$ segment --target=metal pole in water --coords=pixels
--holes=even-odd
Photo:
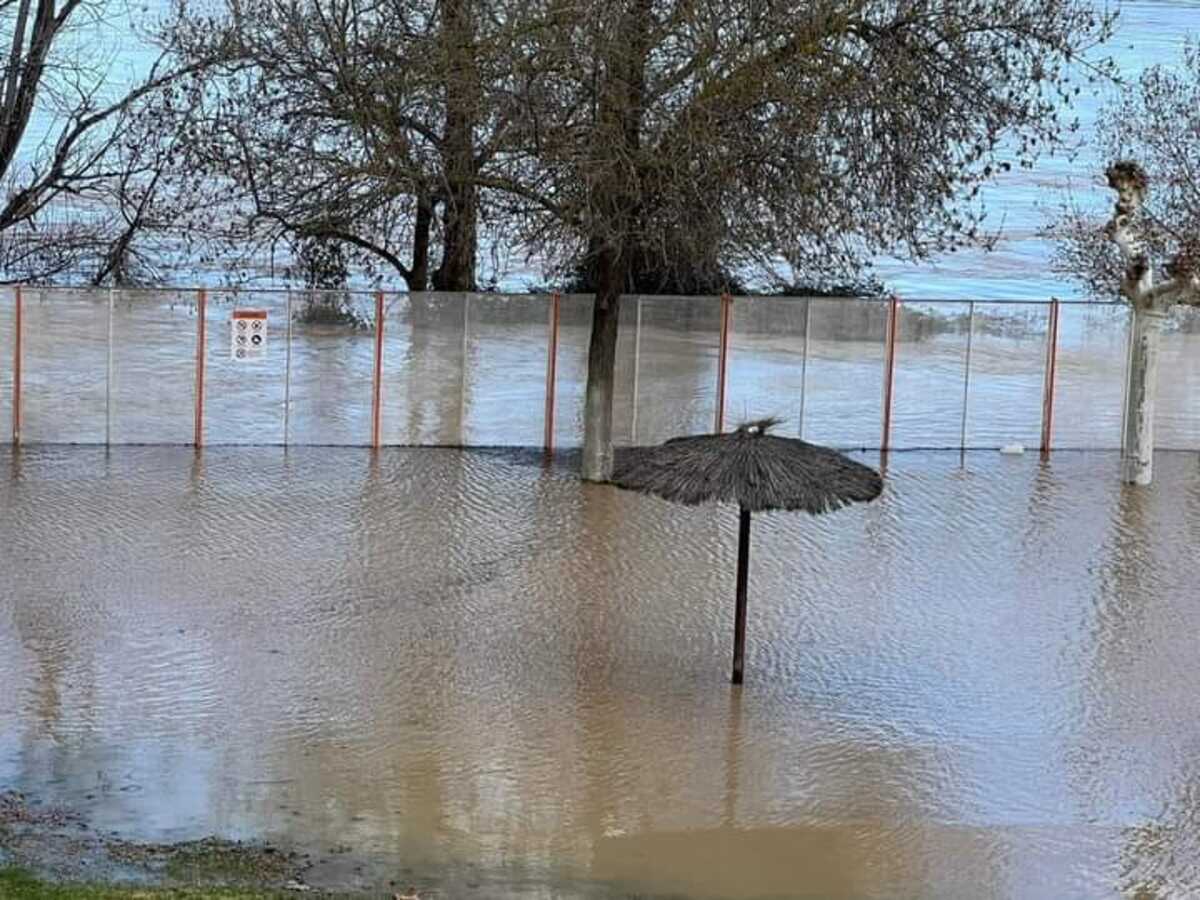
[[[1054,397],[1056,376],[1059,321],[1059,301],[1055,297],[1051,302],[1049,312],[1049,325],[1047,339],[1047,349],[1044,379],[1043,414],[1042,421],[1041,452],[1044,456],[1050,452],[1052,440]]]
[[[890,448],[890,442],[894,397],[895,353],[898,327],[899,299],[893,296],[889,301],[885,338],[885,347],[882,424],[881,451],[887,453]]]
[[[194,446],[198,449],[203,447],[206,348],[206,314],[207,298],[206,289],[200,288],[197,294],[197,330],[194,392],[195,396],[194,427]]]
[[[805,297],[805,314],[804,337],[802,356],[800,393],[800,403],[798,429],[798,437],[803,439],[806,392],[806,380],[810,341],[809,340],[811,317],[811,298]]]
[[[23,299],[22,288],[19,284],[15,289],[14,348],[12,391],[12,441],[14,445],[19,445],[21,441],[22,391],[22,352],[23,330]]]
[[[731,681],[734,685],[743,684],[747,611],[751,513],[744,507],[740,507],[738,555],[736,588],[737,592],[736,603],[733,665]]]
[[[372,409],[372,430],[371,445],[373,449],[379,449],[381,441],[381,399],[383,354],[384,316],[384,300],[383,293],[380,289],[375,296],[375,330],[373,376]]]
[[[544,416],[544,449],[547,454],[552,453],[554,446],[555,412],[556,398],[556,378],[560,323],[560,294],[556,290],[552,295],[549,313],[548,334],[548,351],[546,369],[545,407]]]
[[[969,391],[973,344],[973,336],[975,328],[975,301],[970,301],[969,306],[969,317],[966,353],[964,367],[963,394],[960,440],[960,450],[965,452],[966,448]]]
[[[460,369],[460,422],[459,442],[462,447],[467,445],[466,411],[467,405],[467,375],[469,344],[468,340],[469,332],[469,313],[471,294],[467,292],[464,296],[463,312],[463,331],[461,357],[462,361]]]
[[[637,444],[637,427],[640,367],[640,351],[642,316],[642,298],[639,294],[636,300],[636,311],[634,345],[633,388],[631,426],[631,440],[632,444]]]
[[[289,445],[290,431],[290,389],[292,342],[292,292],[290,288],[286,293],[286,313],[287,319],[285,357],[284,413],[284,426],[283,443],[285,448]]]
[[[720,298],[721,308],[716,403],[714,430],[718,434],[724,431],[725,402],[727,375],[730,321],[731,316],[732,298],[728,293],[723,293]]]
[[[114,362],[113,355],[114,321],[115,288],[110,286],[108,298],[107,323],[106,391],[106,438],[105,443],[106,447],[111,447],[112,403],[113,369]]]

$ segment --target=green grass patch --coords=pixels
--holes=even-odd
[[[171,880],[189,883],[204,882],[234,885],[252,885],[284,881],[295,871],[296,863],[294,856],[266,847],[257,847],[211,838],[174,845],[169,849],[165,873]]]

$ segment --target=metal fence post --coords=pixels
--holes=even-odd
[[[549,312],[544,421],[544,451],[551,454],[554,448],[557,361],[560,327],[560,306],[561,300],[559,292],[555,291],[552,295]]]
[[[642,298],[639,294],[636,300],[636,310],[634,346],[633,381],[631,423],[631,440],[632,444],[637,444],[637,430],[640,372],[640,355],[642,312]]]
[[[19,445],[21,441],[22,393],[22,352],[23,330],[23,301],[22,288],[19,284],[15,289],[13,380],[12,378],[12,441],[14,445]]]
[[[107,326],[106,379],[105,385],[106,393],[105,401],[106,409],[105,443],[106,447],[111,447],[112,417],[112,397],[114,357],[113,353],[115,288],[110,286],[108,295]]]
[[[384,303],[384,296],[381,289],[375,293],[375,328],[372,395],[372,426],[371,445],[373,449],[378,449],[381,444],[381,395],[383,371]]]
[[[962,411],[960,437],[960,450],[966,451],[969,392],[973,346],[973,336],[975,328],[975,301],[970,301],[969,306],[967,345],[964,366]]]
[[[206,345],[206,323],[207,291],[202,288],[197,291],[197,327],[194,392],[195,396],[194,425],[194,446],[198,449],[204,445],[204,409],[205,387]]]
[[[283,444],[285,448],[289,445],[290,407],[290,390],[293,322],[292,317],[292,292],[289,288],[286,293],[286,313],[287,319],[285,357],[284,413],[283,432]]]
[[[723,293],[720,299],[721,307],[716,404],[714,427],[715,433],[721,433],[724,429],[729,344],[730,325],[732,305],[732,297],[727,293]]]
[[[890,448],[890,443],[893,413],[896,344],[899,322],[899,299],[893,296],[889,301],[885,340],[884,379],[883,390],[882,431],[880,449],[886,453]]]
[[[461,349],[459,422],[459,440],[460,446],[467,446],[468,431],[467,426],[467,402],[469,351],[470,308],[472,296],[469,292],[463,295],[463,329]]]
[[[797,436],[803,440],[806,394],[807,368],[810,347],[811,297],[805,297],[805,306],[804,339],[803,343],[801,367],[800,399],[798,429]]]
[[[1056,376],[1059,322],[1059,300],[1053,297],[1050,303],[1046,358],[1044,376],[1043,405],[1041,444],[1042,455],[1049,454],[1052,444],[1054,399]]]

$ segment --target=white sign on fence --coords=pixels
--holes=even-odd
[[[246,361],[265,357],[267,334],[267,312],[263,310],[254,310],[242,309],[232,311],[231,326],[231,358],[237,361]]]

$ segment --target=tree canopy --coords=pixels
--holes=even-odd
[[[1170,279],[1173,265],[1197,256],[1196,240],[1200,233],[1200,98],[1200,47],[1191,42],[1185,49],[1181,66],[1153,66],[1101,111],[1091,146],[1097,156],[1106,161],[1131,160],[1137,163],[1148,186],[1139,209],[1138,231],[1157,282]],[[1072,197],[1044,232],[1056,241],[1051,267],[1098,299],[1115,299],[1120,296],[1127,263],[1104,226],[1109,216],[1108,209],[1093,211]]]
[[[128,85],[113,84],[110,63],[93,39],[104,22],[120,11],[108,0],[12,0],[0,4],[0,30],[6,50],[0,72],[0,251],[0,276],[5,280],[45,280],[60,277],[100,280],[131,277],[147,260],[138,260],[131,239],[146,223],[152,199],[156,194],[175,135],[163,131],[150,144],[126,140],[140,106],[195,73],[194,67],[179,63],[173,54],[160,53],[143,77]]]

